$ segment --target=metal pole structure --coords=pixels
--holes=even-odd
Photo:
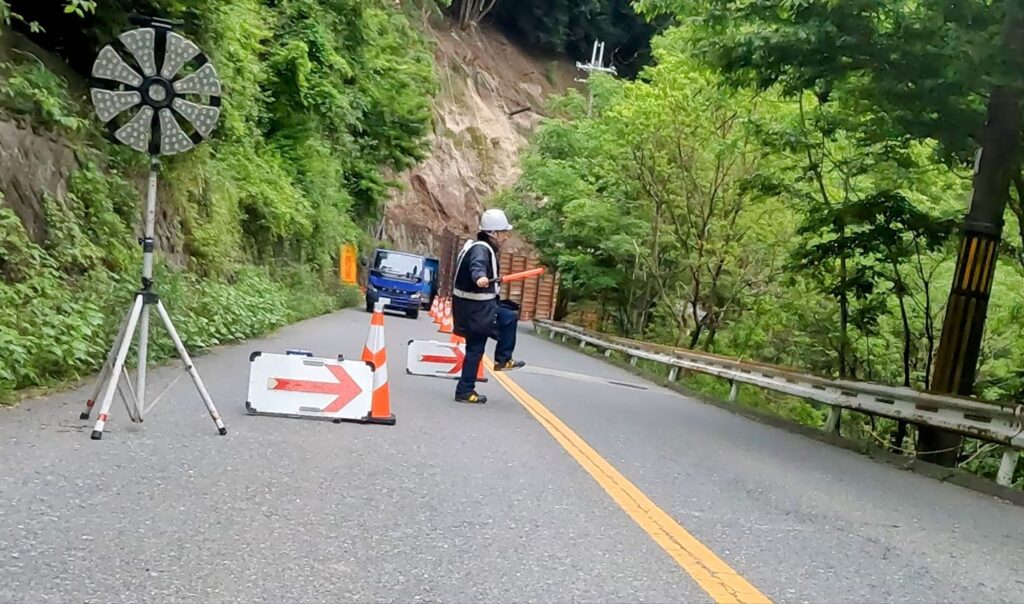
[[[155,220],[156,212],[156,199],[158,182],[159,160],[155,156],[151,158],[144,221],[144,234],[142,242],[143,254],[143,265],[141,281],[144,303],[139,327],[138,358],[136,397],[137,407],[136,412],[140,422],[143,420],[144,405],[146,389],[146,367],[148,355],[150,315],[150,304],[148,300],[152,294],[153,278]]]
[[[97,115],[107,126],[110,138],[150,156],[150,167],[143,219],[141,288],[135,294],[133,304],[109,352],[94,392],[80,418],[87,421],[96,402],[100,403],[99,415],[92,434],[94,440],[101,440],[115,392],[120,392],[133,422],[142,422],[146,407],[146,388],[151,306],[155,307],[183,363],[220,434],[226,434],[226,430],[209,394],[154,287],[155,229],[160,156],[188,152],[209,136],[219,120],[221,85],[216,69],[193,42],[172,31],[176,23],[163,19],[133,16],[131,21],[141,27],[119,35],[120,46],[109,45],[102,48],[92,67],[91,96]],[[121,377],[137,327],[138,331],[138,365],[134,393],[128,375],[124,375],[128,397],[121,388]],[[120,47],[128,51],[133,62],[127,61],[119,52]]]
[[[1022,117],[1021,100],[1014,91],[996,89],[989,98],[988,117],[982,135],[982,147],[974,176],[974,185],[941,334],[930,391],[935,393],[968,396],[972,395],[1004,220],[1004,216],[1011,180],[1018,167]],[[920,425],[917,448],[921,459],[949,467],[956,466],[962,441],[960,434]]]
[[[605,46],[603,42],[595,40],[592,49],[592,54],[590,62],[585,64],[576,61],[576,67],[589,75],[592,72],[599,72],[617,75],[616,69],[613,65],[608,67],[604,67],[604,52]],[[591,90],[588,96],[588,116],[592,113],[593,95]],[[588,80],[577,78],[576,81],[582,83]]]

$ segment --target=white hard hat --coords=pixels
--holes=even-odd
[[[482,215],[480,223],[480,230],[492,232],[495,231],[511,231],[512,227],[503,211],[499,209],[489,209]]]

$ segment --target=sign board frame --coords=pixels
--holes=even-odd
[[[465,344],[432,340],[420,340],[410,339],[407,343],[406,366],[406,374],[411,375],[456,380],[461,379],[461,368],[465,358]],[[484,376],[478,376],[476,382],[486,382],[489,380]],[[452,373],[452,369],[456,366],[460,367],[457,372]],[[450,358],[450,365],[445,362]],[[430,367],[436,364],[437,369]]]
[[[371,423],[374,366],[362,361],[347,361],[340,355],[335,359],[314,357],[306,351],[290,351],[285,354],[254,351],[250,356],[250,369],[245,407],[248,415],[310,419],[334,422]],[[330,409],[337,404],[337,409]]]

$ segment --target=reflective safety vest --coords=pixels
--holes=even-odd
[[[494,282],[498,275],[497,259],[493,249],[489,244],[483,241],[475,240],[477,241],[467,241],[461,250],[457,258],[455,274],[453,278],[453,295],[460,298],[471,300],[483,301],[495,299],[498,295],[500,291],[500,285]],[[483,292],[472,292],[463,290],[458,288],[458,280],[459,274],[462,269],[462,263],[468,251],[473,247],[479,245],[486,247],[490,253],[492,269],[491,287],[493,287],[493,291]]]

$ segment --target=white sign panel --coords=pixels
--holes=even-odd
[[[246,407],[250,414],[315,418],[339,421],[362,421],[369,417],[372,403],[373,369],[362,361],[343,361],[300,355],[255,352],[251,357],[248,391]]]
[[[460,379],[465,359],[465,345],[446,342],[409,340],[407,354],[407,373],[415,375]]]
[[[426,341],[410,340],[408,344],[407,361],[407,374],[459,379],[465,359],[465,347],[456,344],[437,341]]]

